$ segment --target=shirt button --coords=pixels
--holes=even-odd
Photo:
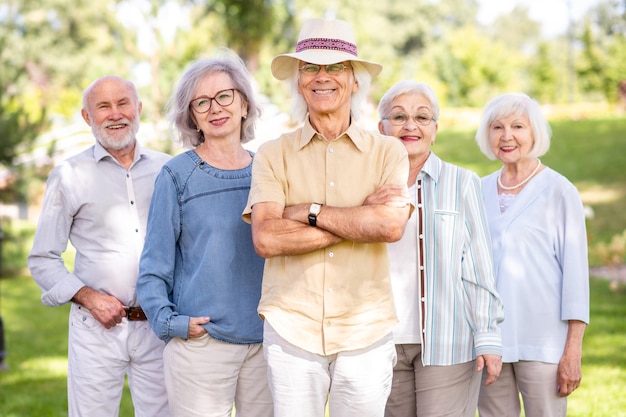
[[[133,205],[134,203],[134,201],[130,201],[130,204]]]
[[[332,180],[329,184],[330,187],[334,187],[335,185],[335,184]]]
[[[334,252],[330,251],[332,252],[329,252],[329,257],[333,258],[334,256]]]
[[[418,203],[417,206],[418,208],[422,208],[422,204],[420,203]]]
[[[329,153],[333,153],[334,151],[334,149],[333,148],[329,148]]]
[[[419,237],[419,239],[424,239],[424,235],[422,234],[420,234]]]
[[[424,266],[420,265],[419,268],[419,270],[424,270]]]
[[[140,229],[135,229],[135,233],[136,231],[138,234],[139,230]]]
[[[421,297],[420,301],[421,299],[421,302],[425,302],[425,297]]]

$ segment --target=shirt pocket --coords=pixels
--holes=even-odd
[[[435,234],[434,239],[436,250],[436,258],[441,259],[448,259],[448,262],[457,262],[461,259],[455,259],[455,253],[459,252],[455,250],[455,246],[463,244],[462,238],[459,234],[459,229],[458,225],[460,214],[458,211],[443,210],[434,210],[434,216],[433,233]]]

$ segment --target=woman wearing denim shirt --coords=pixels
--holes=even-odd
[[[173,158],[164,166],[156,180],[148,221],[146,241],[140,264],[140,274],[137,285],[138,297],[154,332],[167,343],[164,352],[164,369],[170,409],[173,416],[228,416],[234,404],[241,417],[270,417],[273,413],[271,395],[267,387],[266,366],[262,350],[263,331],[257,308],[261,290],[263,259],[256,254],[252,242],[250,225],[241,220],[241,213],[246,204],[250,185],[253,154],[241,145],[254,137],[254,123],[260,113],[254,98],[249,76],[242,61],[232,53],[223,57],[194,61],[185,71],[170,101],[170,117],[184,145],[193,148]]]

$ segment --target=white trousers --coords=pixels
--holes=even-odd
[[[124,385],[124,379],[127,374],[136,417],[169,417],[163,372],[162,357],[164,343],[155,336],[147,321],[128,321],[125,317],[122,322],[111,329],[107,329],[94,319],[90,312],[77,304],[72,304],[69,320],[68,365],[68,405],[70,417],[117,417]]]
[[[279,336],[266,320],[264,326],[264,350],[268,365],[268,378],[274,402],[275,417],[324,417],[327,400],[331,417],[383,417],[386,403],[391,389],[393,368],[396,361],[396,352],[391,333],[368,348],[342,352],[327,356],[317,355],[294,346]]]
[[[496,382],[487,387],[481,384],[478,408],[480,417],[519,417],[521,412],[520,393],[522,397],[526,417],[565,417],[567,409],[567,397],[559,397],[557,389],[557,364],[546,363],[534,361],[521,361],[513,363],[503,363],[502,371]],[[483,379],[487,377],[485,372]]]
[[[185,340],[178,338],[172,339],[166,346],[164,352],[164,362],[167,390],[172,417],[230,417],[234,403],[238,417],[273,417],[272,399],[267,382],[267,369],[261,344],[242,345],[222,342],[211,337],[207,334],[199,338]]]

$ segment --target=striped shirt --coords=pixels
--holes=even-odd
[[[501,354],[501,339],[498,325],[503,319],[503,307],[495,288],[490,238],[479,177],[471,171],[443,162],[432,151],[411,191],[414,195],[415,208],[402,239],[389,245],[389,250],[394,298],[400,322],[394,331],[394,340],[398,343],[422,343],[422,360],[424,365],[449,365],[467,362],[482,354]]]

